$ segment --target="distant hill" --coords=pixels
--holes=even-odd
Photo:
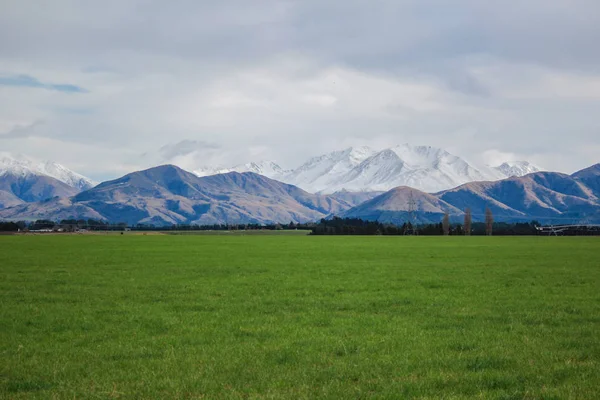
[[[433,194],[428,194],[405,187],[396,188],[341,214],[342,217],[352,217],[394,223],[405,219],[409,209],[407,197],[411,192],[416,203],[417,214],[419,222],[439,222],[446,211],[456,220],[461,220],[465,208],[471,208],[474,220],[483,220],[486,206],[491,209],[497,221],[508,221],[537,220],[547,223],[573,222],[600,223],[600,201],[598,196],[600,183],[600,165],[598,164],[571,175],[548,172],[538,172],[519,177],[514,177],[498,181],[470,182],[452,189]]]
[[[200,177],[171,165],[165,165],[126,175],[119,179],[103,183],[68,199],[56,199],[45,203],[25,204],[0,211],[0,218],[8,219],[67,218],[92,218],[123,222],[130,224],[147,223],[162,225],[181,223],[202,224],[247,223],[305,222],[319,219],[333,213],[339,213],[349,207],[331,197],[308,193],[294,186],[275,181],[254,173],[239,173],[235,172],[205,177]]]
[[[337,200],[342,203],[346,204],[350,207],[354,207],[385,193],[381,191],[369,192],[352,192],[345,190],[341,190],[328,196]]]
[[[408,212],[410,209],[410,202],[412,201],[414,205],[414,209],[418,210],[417,217],[417,222],[422,223],[427,223],[432,220],[437,220],[439,215],[443,215],[446,209],[453,213],[460,213],[460,210],[441,200],[434,195],[430,194],[408,187],[403,186],[391,190],[343,213],[343,217],[400,224],[408,220]]]

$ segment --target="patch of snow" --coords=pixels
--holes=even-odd
[[[538,172],[542,170],[538,167],[526,161],[514,161],[510,162],[505,162],[500,165],[493,168],[501,173],[507,177],[521,177],[531,173]]]
[[[90,188],[96,185],[92,180],[69,169],[58,163],[50,161],[38,161],[24,155],[14,156],[8,153],[2,152],[0,155],[0,176],[10,173],[18,176],[39,175],[49,176],[58,180],[72,187],[82,191]]]

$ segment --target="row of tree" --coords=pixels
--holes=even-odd
[[[157,226],[150,224],[138,224],[133,226],[129,226],[125,223],[110,223],[105,221],[89,219],[64,219],[59,221],[55,221],[44,219],[40,219],[35,221],[29,221],[7,222],[0,221],[0,231],[8,232],[15,231],[36,231],[49,230],[65,232],[71,232],[84,230],[95,231],[117,231],[121,230],[152,231],[222,231],[226,230],[230,231],[245,230],[311,230],[317,223],[298,224],[291,221],[289,224],[274,224],[266,225],[254,223],[255,224],[221,224],[205,225],[183,224],[175,224],[167,226]]]
[[[122,230],[127,229],[127,224],[123,223],[112,224],[104,221],[89,219],[86,220],[82,219],[65,219],[57,222],[52,220],[42,219],[34,221],[0,222],[0,231],[10,232],[11,231],[34,231],[49,230],[71,232],[82,230],[104,231],[109,230]]]
[[[409,222],[400,225],[386,224],[374,221],[367,221],[355,218],[336,218],[327,220],[323,219],[315,226],[311,228],[312,234],[317,235],[404,235],[408,234],[429,236],[440,235],[491,235],[492,231],[496,235],[535,235],[539,234],[537,227],[541,226],[539,222],[535,221],[520,223],[496,223],[492,221],[480,222],[473,222],[467,219],[466,224],[451,224],[448,218],[444,217],[442,222],[434,224],[426,224],[414,225]]]

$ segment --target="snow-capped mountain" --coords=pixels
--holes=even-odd
[[[542,170],[540,168],[526,161],[513,161],[511,162],[505,162],[498,166],[494,167],[494,169],[500,172],[507,177],[521,177],[531,173],[538,172]]]
[[[49,176],[62,182],[69,186],[81,191],[89,189],[95,186],[95,182],[90,179],[71,170],[58,163],[51,161],[38,161],[26,156],[20,155],[16,157],[8,153],[0,153],[0,176],[8,174],[24,177],[31,175]]]
[[[194,174],[199,177],[202,177],[215,175],[229,172],[229,169],[223,168],[215,168],[207,166],[202,166],[190,171]]]
[[[272,179],[276,179],[290,172],[286,171],[275,162],[266,160],[267,161],[253,162],[235,166],[231,168],[226,168],[218,167],[220,168],[203,167],[196,169],[192,172],[199,177],[208,176],[233,172],[240,172],[238,173],[251,172],[256,173]]]
[[[477,166],[440,148],[429,146],[413,146],[408,143],[398,146],[377,151],[365,146],[348,148],[314,157],[295,169],[285,170],[273,161],[264,161],[257,163],[250,163],[230,168],[201,168],[193,171],[196,175],[203,176],[234,172],[254,172],[296,186],[313,193],[331,194],[339,191],[362,192],[387,191],[398,186],[409,186],[422,191],[432,193],[452,188],[462,184],[474,181],[494,181],[514,176],[520,176],[539,171],[537,167],[525,161],[507,162],[497,167]]]
[[[349,171],[339,177],[336,182],[325,187],[313,187],[312,189],[320,192],[329,193],[341,190],[360,191],[383,191],[400,186],[410,186],[426,192],[435,192],[476,180],[492,180],[502,178],[496,174],[491,174],[481,171],[462,159],[449,153],[445,150],[429,146],[413,146],[405,144],[377,152],[364,160]],[[303,187],[299,182],[298,186]]]
[[[364,146],[363,147],[353,148],[333,152],[312,158],[296,169],[280,177],[284,182],[292,184],[310,192],[328,191],[329,194],[338,190],[328,190],[339,184],[343,177],[371,156],[377,152],[368,147]],[[341,187],[340,190],[345,188]]]
[[[266,160],[256,163],[252,162],[234,167],[228,172],[240,172],[238,173],[251,172],[256,173],[267,177],[272,179],[278,177],[280,177],[290,172],[285,170],[275,162]]]
[[[404,144],[392,148],[376,151],[366,147],[352,148],[323,155],[312,159],[287,175],[280,177],[283,181],[300,187],[311,192],[332,193],[343,190],[358,192],[371,191],[386,191],[399,186],[410,186],[426,192],[435,192],[454,187],[474,180],[495,180],[507,177],[499,171],[489,168],[478,168],[459,157],[453,155],[442,149],[429,146],[415,146]]]

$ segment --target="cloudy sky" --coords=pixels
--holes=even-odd
[[[0,0],[0,150],[55,160],[96,179],[116,177],[136,169],[183,158],[194,164],[229,166],[252,160],[273,159],[285,167],[294,167],[308,157],[358,144],[382,148],[405,142],[443,147],[474,162],[494,164],[506,159],[527,159],[548,169],[570,172],[600,161],[600,3],[596,0],[510,0],[493,2],[477,0],[389,0],[378,1],[328,0],[276,1],[268,0],[172,1],[110,0],[99,2],[75,0]]]

